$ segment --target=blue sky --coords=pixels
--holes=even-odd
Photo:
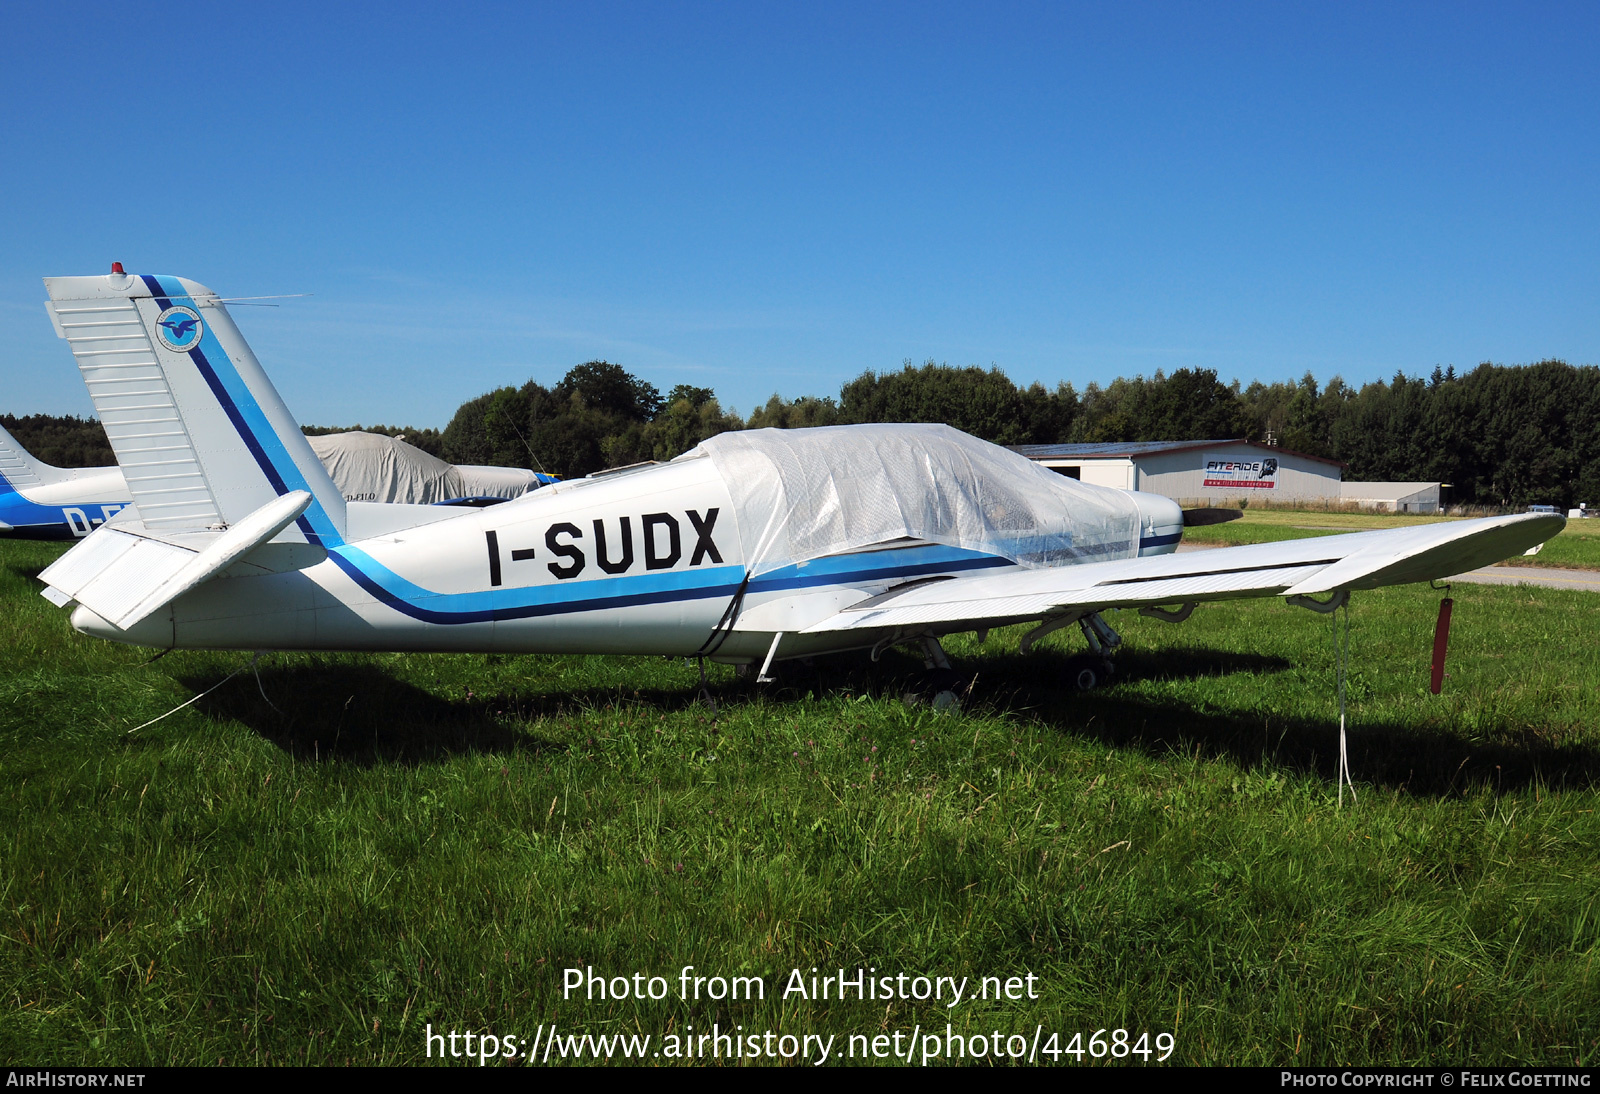
[[[7,213],[0,237],[1,411],[90,414],[91,405],[42,308],[41,276],[109,270],[187,275],[229,296],[312,293],[276,308],[235,308],[236,318],[291,408],[305,422],[443,426],[461,401],[501,385],[554,381],[580,361],[608,358],[657,385],[706,385],[743,412],[775,393],[836,395],[843,381],[911,359],[998,366],[1019,382],[1075,383],[1188,367],[1214,368],[1224,380],[1343,376],[1352,383],[1480,361],[1600,363],[1600,65],[1600,7],[1592,4],[698,5],[103,5],[11,5],[0,45],[0,190]]]

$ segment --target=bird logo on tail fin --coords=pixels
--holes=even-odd
[[[178,352],[187,352],[199,344],[203,331],[203,324],[197,313],[188,307],[174,306],[162,312],[156,322],[158,339],[168,348]]]

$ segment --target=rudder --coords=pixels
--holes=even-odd
[[[229,527],[277,498],[299,489],[314,499],[299,520],[276,537],[279,542],[303,539],[329,548],[343,541],[345,502],[215,292],[195,282],[178,277],[113,273],[107,276],[46,278],[50,315],[59,335],[69,343],[144,523],[154,531]]]

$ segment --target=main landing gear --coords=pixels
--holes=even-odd
[[[1109,655],[1123,640],[1103,619],[1097,612],[1078,619],[1078,623],[1089,647],[1089,652],[1068,658],[1066,677],[1077,691],[1086,692],[1096,689],[1109,681],[1116,668]]]
[[[906,700],[914,702],[925,698],[932,709],[936,711],[953,710],[959,708],[961,700],[960,690],[963,682],[954,670],[949,658],[936,638],[927,635],[920,640],[924,651],[924,673],[917,688],[907,693]]]
[[[1089,648],[1087,652],[1069,658],[1065,667],[1065,677],[1075,690],[1082,692],[1091,691],[1108,683],[1116,670],[1110,655],[1123,640],[1097,612],[1077,617],[1064,617],[1044,623],[1024,637],[1020,648],[1025,654],[1042,635],[1075,622],[1079,625]],[[925,672],[917,687],[905,694],[908,702],[928,701],[934,709],[954,709],[960,705],[962,680],[956,673],[937,639],[924,635],[920,640],[924,650]]]
[[[959,708],[967,681],[956,673],[949,658],[936,637],[929,635],[910,635],[898,634],[879,642],[872,652],[872,660],[876,661],[889,645],[918,643],[923,651],[924,671],[903,694],[903,701],[912,706],[927,705],[936,711],[954,710]]]
[[[1069,658],[1065,670],[1065,677],[1074,689],[1081,692],[1091,691],[1108,682],[1114,673],[1115,665],[1110,659],[1089,654],[1080,654]]]
[[[1097,612],[1080,616],[1066,615],[1047,621],[1023,637],[1019,649],[1026,654],[1039,639],[1074,622],[1078,624],[1089,648],[1087,652],[1069,657],[1065,667],[1065,677],[1075,690],[1082,692],[1092,691],[1108,682],[1116,670],[1109,654],[1123,641]]]

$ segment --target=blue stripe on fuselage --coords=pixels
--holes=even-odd
[[[41,505],[32,501],[20,492],[13,489],[9,492],[0,492],[0,522],[11,525],[15,532],[9,534],[19,538],[50,539],[82,539],[127,505],[125,502],[83,502],[69,506]],[[83,523],[81,532],[67,514],[67,508],[81,515]]]
[[[418,620],[442,624],[459,624],[528,618],[649,604],[732,597],[744,578],[744,567],[732,565],[559,584],[447,594],[421,588],[382,565],[358,547],[346,545],[330,551],[330,558],[359,585],[389,607]],[[751,580],[747,595],[815,587],[911,579],[916,577],[1014,565],[1009,559],[941,546],[923,546],[830,557],[784,567]]]
[[[0,492],[0,522],[13,526],[14,534],[22,538],[78,539],[61,507],[37,505],[17,491]],[[97,506],[81,506],[86,510]]]

